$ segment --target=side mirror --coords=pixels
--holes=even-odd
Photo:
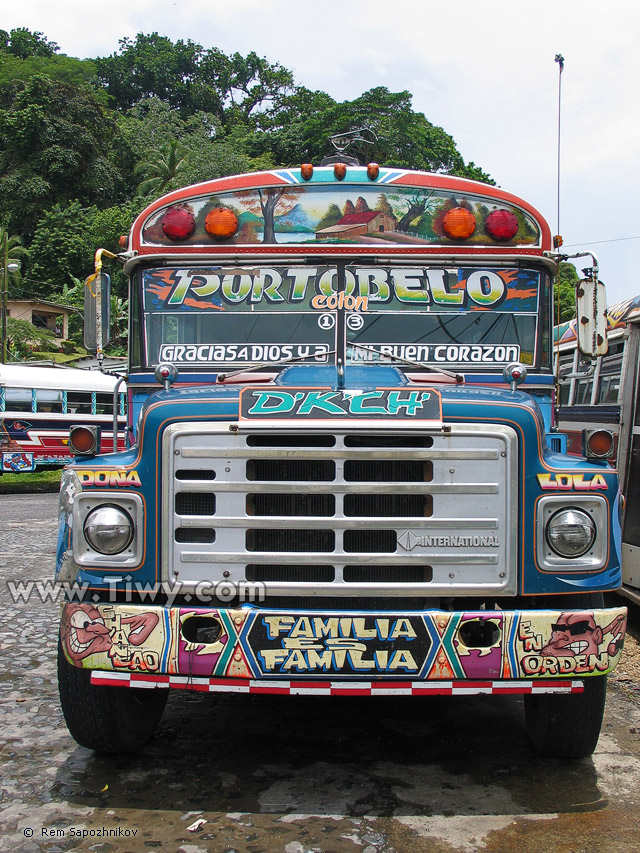
[[[85,280],[84,295],[84,345],[89,350],[103,350],[110,340],[110,297],[111,283],[109,275],[101,271],[90,276]]]
[[[577,318],[576,329],[579,352],[591,358],[606,355],[608,350],[606,304],[606,292],[604,284],[595,278],[586,278],[578,282],[576,289],[576,314]]]

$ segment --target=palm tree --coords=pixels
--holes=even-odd
[[[28,250],[22,246],[22,238],[16,235],[10,236],[6,228],[0,225],[0,246],[2,249],[2,257],[0,257],[0,266],[4,267],[6,262],[8,274],[8,280],[12,282],[19,282],[21,277],[21,269],[12,269],[13,264],[21,268],[22,262],[28,255]]]
[[[2,363],[6,363],[7,357],[7,318],[8,314],[7,309],[8,288],[9,282],[19,282],[21,261],[28,255],[28,250],[21,245],[21,238],[17,236],[10,236],[7,229],[0,225],[0,262],[1,276],[0,281],[2,286],[0,304],[0,356]]]
[[[138,186],[136,194],[143,197],[152,193],[161,194],[171,181],[184,171],[188,163],[189,155],[179,141],[174,139],[167,144],[160,148],[150,150],[148,159],[137,164],[134,170],[134,174],[143,179]]]

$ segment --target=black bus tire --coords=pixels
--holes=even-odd
[[[597,744],[601,730],[605,706],[607,676],[595,676],[584,679],[584,692],[573,694],[551,694],[525,695],[524,700],[526,723],[528,734],[536,750],[540,755],[557,758],[577,759],[584,758],[592,754]]]
[[[79,745],[100,752],[118,754],[137,752],[150,740],[160,722],[168,697],[168,690],[155,688],[151,689],[93,685],[90,680],[90,671],[69,664],[59,641],[58,648],[58,683],[61,706],[69,732]]]

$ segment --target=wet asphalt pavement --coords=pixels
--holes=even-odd
[[[632,671],[610,679],[605,725],[594,758],[576,763],[537,758],[528,745],[519,697],[392,699],[195,695],[173,691],[157,736],[138,756],[107,758],[78,747],[68,734],[59,709],[55,671],[58,607],[34,594],[28,602],[13,600],[6,582],[52,579],[57,527],[57,495],[46,495],[0,496],[0,806],[0,849],[11,851],[184,851],[257,851],[373,853],[377,851],[536,851],[637,851],[640,847],[640,687]]]

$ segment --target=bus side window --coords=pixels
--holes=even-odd
[[[573,369],[573,352],[560,356],[559,367],[559,396],[558,405],[565,406],[569,404],[571,384],[571,376]]]
[[[108,393],[96,393],[96,415],[113,415],[113,395]]]
[[[575,403],[578,404],[588,405],[591,401],[592,386],[593,382],[591,377],[578,382]]]
[[[92,396],[90,391],[67,391],[67,409],[69,414],[91,414],[91,398]]]
[[[609,354],[603,358],[600,374],[600,382],[596,404],[617,404],[618,402],[622,364],[622,356],[623,344],[619,344],[610,348]]]
[[[63,410],[63,393],[61,390],[47,389],[36,389],[37,411],[43,413],[54,413],[61,414]]]
[[[5,411],[32,412],[32,392],[30,388],[5,388]]]

